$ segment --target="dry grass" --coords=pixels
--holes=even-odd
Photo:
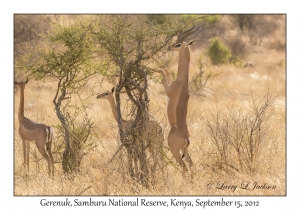
[[[93,105],[89,112],[93,117],[98,133],[97,146],[83,158],[79,173],[67,177],[63,174],[61,163],[55,163],[55,177],[48,178],[46,161],[42,159],[35,146],[31,144],[30,165],[30,172],[26,171],[23,167],[22,143],[18,131],[18,122],[17,118],[19,103],[19,90],[15,91],[14,157],[14,195],[21,195],[286,195],[286,141],[285,137],[286,127],[286,111],[285,102],[286,98],[285,73],[285,52],[272,50],[263,48],[252,53],[243,60],[251,62],[254,66],[247,68],[228,65],[211,66],[205,57],[203,50],[193,48],[190,74],[191,78],[197,71],[197,58],[202,55],[205,68],[223,73],[207,82],[205,94],[191,91],[188,112],[188,124],[191,137],[190,154],[196,166],[196,175],[193,183],[189,179],[183,180],[181,172],[171,164],[164,166],[164,173],[159,175],[159,179],[156,184],[151,185],[148,189],[133,181],[128,174],[124,162],[126,150],[121,150],[119,154],[111,164],[106,165],[120,145],[117,125],[113,118],[108,102],[100,100],[90,99]],[[275,104],[272,110],[275,114],[269,122],[269,128],[273,131],[268,140],[264,145],[260,158],[260,163],[255,174],[243,174],[229,169],[223,170],[213,167],[213,159],[211,154],[215,152],[213,144],[208,140],[204,134],[205,127],[201,121],[201,117],[208,117],[210,112],[214,113],[228,107],[238,107],[245,110],[250,109],[250,93],[252,89],[257,97],[264,94],[268,85],[272,94],[278,95]],[[54,112],[52,101],[55,90],[55,83],[49,82],[42,85],[31,79],[26,87],[25,92],[25,115],[34,121],[51,125],[55,125],[59,123]],[[151,117],[162,124],[166,137],[169,130],[166,114],[166,98],[164,94],[162,85],[150,81],[149,88]],[[252,187],[255,182],[261,185],[267,184],[277,187],[274,189],[261,189],[249,190],[241,189],[240,185],[244,181],[249,182]],[[105,81],[94,90],[98,92],[103,92],[108,90],[113,86]],[[176,71],[177,67],[176,55],[172,54],[170,58],[175,61],[174,65],[168,65],[171,70]],[[168,150],[166,154],[171,161],[175,162]],[[95,81],[91,81],[86,91],[93,87]],[[54,159],[59,162],[58,155],[54,153]],[[230,189],[217,189],[223,186]],[[212,189],[206,187],[212,183]],[[238,186],[236,190],[231,189],[236,185]]]

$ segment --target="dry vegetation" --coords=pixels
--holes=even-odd
[[[132,180],[127,171],[126,164],[125,149],[121,149],[115,158],[108,164],[119,147],[118,127],[107,101],[91,98],[86,102],[93,104],[87,112],[93,116],[97,133],[96,146],[83,157],[79,172],[66,176],[63,171],[59,154],[55,153],[53,158],[56,160],[54,177],[48,178],[46,161],[41,156],[34,145],[31,145],[30,162],[30,172],[26,171],[23,167],[22,143],[18,131],[19,90],[15,88],[14,135],[14,195],[21,195],[286,195],[286,64],[285,48],[279,49],[273,46],[279,40],[285,43],[285,20],[282,16],[278,31],[272,35],[264,38],[259,45],[246,40],[247,55],[243,56],[241,65],[226,64],[218,65],[212,65],[207,56],[207,43],[201,43],[200,39],[196,45],[191,47],[190,79],[194,77],[199,70],[199,59],[200,57],[205,71],[219,72],[215,77],[210,78],[204,87],[199,90],[192,89],[189,103],[187,119],[191,138],[190,151],[191,156],[196,166],[195,178],[193,182],[188,179],[184,180],[179,169],[167,147],[167,142],[165,141],[165,158],[170,160],[169,164],[161,164],[157,175],[158,179],[148,189]],[[273,115],[267,122],[268,131],[260,146],[258,153],[254,172],[243,172],[227,165],[220,164],[216,146],[208,134],[208,129],[202,119],[213,121],[212,115],[229,110],[241,110],[244,114],[251,113],[253,109],[251,97],[258,100],[266,94],[269,89],[271,95],[276,96],[276,101],[266,112]],[[54,126],[59,123],[54,111],[52,100],[56,87],[50,78],[44,83],[31,79],[25,88],[25,115],[34,121]],[[161,83],[150,80],[149,88],[150,106],[151,117],[159,122],[162,126],[166,136],[169,130],[166,113],[166,98]],[[99,93],[110,90],[113,85],[98,75],[89,81],[82,94],[88,94],[92,91]],[[255,182],[261,185],[265,184],[277,187],[274,189],[265,189],[245,190],[240,188],[242,181]],[[168,67],[175,73],[177,69],[177,53],[168,52],[162,60],[168,61]],[[238,189],[234,191],[230,189],[216,189],[218,182],[228,186],[239,185]],[[237,154],[231,153],[229,157],[231,161],[238,160]],[[214,184],[213,190],[207,187],[208,182]],[[124,99],[122,106],[126,111],[126,103]],[[245,66],[248,61],[252,65]],[[226,25],[226,20],[222,25]],[[233,33],[235,29],[231,29]]]

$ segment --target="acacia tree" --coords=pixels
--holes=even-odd
[[[93,61],[92,53],[93,49],[93,45],[90,38],[78,22],[63,22],[62,24],[56,23],[48,34],[43,37],[48,47],[41,49],[36,53],[31,52],[17,61],[18,66],[25,70],[29,71],[31,75],[41,80],[45,80],[46,77],[54,79],[57,83],[57,88],[53,98],[53,103],[55,108],[55,112],[61,124],[58,129],[62,134],[65,145],[62,158],[62,165],[64,172],[69,172],[78,171],[86,146],[90,146],[92,127],[92,121],[85,111],[86,107],[83,103],[85,99],[80,97],[80,91],[86,84],[89,78],[100,71],[100,64]],[[83,119],[81,123],[78,119]]]
[[[148,72],[146,51],[154,55],[161,55],[174,36],[187,26],[186,22],[181,20],[179,16],[167,16],[161,17],[145,15],[97,15],[80,18],[79,20],[66,21],[62,24],[55,24],[53,28],[45,38],[48,43],[48,49],[43,49],[38,53],[39,57],[30,53],[22,61],[25,67],[36,77],[40,79],[50,76],[57,82],[57,88],[53,100],[56,114],[61,123],[65,145],[63,156],[63,171],[68,172],[77,169],[83,156],[77,151],[81,150],[81,141],[71,141],[75,133],[73,124],[78,122],[76,117],[86,108],[73,103],[75,95],[79,95],[80,89],[85,85],[90,77],[97,73],[104,75],[108,80],[117,75],[119,80],[115,93],[118,113],[118,123],[121,142],[125,146],[129,160],[136,160],[130,162],[128,168],[131,177],[141,182],[144,186],[148,186],[150,166],[146,155],[147,139],[140,137],[146,132],[149,121],[149,113],[148,106],[149,102],[147,90],[148,84],[148,76],[152,73]],[[125,89],[125,92],[131,103],[130,117],[132,121],[130,133],[125,133],[122,129],[121,105],[120,94],[121,89]],[[87,133],[82,127],[79,133],[83,133],[86,140],[91,128],[90,118],[86,118],[88,125]],[[140,170],[132,170],[136,167]]]
[[[173,36],[177,34],[179,30],[183,28],[183,22],[176,22],[176,19],[170,19],[166,18],[163,22],[156,22],[156,19],[145,15],[111,15],[107,16],[98,16],[86,27],[91,33],[100,52],[99,57],[107,63],[110,67],[109,75],[105,74],[109,77],[116,75],[119,79],[115,94],[118,116],[118,121],[120,137],[122,144],[126,149],[129,162],[128,170],[132,178],[140,182],[145,186],[148,186],[150,171],[150,165],[146,155],[147,139],[142,138],[142,134],[146,132],[149,121],[149,111],[148,106],[149,102],[147,89],[148,87],[148,80],[147,75],[149,75],[148,68],[145,63],[148,58],[145,54],[146,51],[154,55],[162,52],[169,43]],[[123,88],[131,104],[130,119],[132,123],[128,133],[124,133],[122,127],[121,106],[120,93]],[[140,170],[133,170],[137,168]]]

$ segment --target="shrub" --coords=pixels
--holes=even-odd
[[[216,65],[219,64],[229,63],[231,57],[231,53],[230,49],[226,46],[220,41],[216,39],[212,39],[211,42],[208,52],[210,60],[211,60],[212,64]]]
[[[260,164],[261,154],[262,156],[265,149],[264,146],[270,137],[270,132],[269,119],[275,114],[270,108],[274,106],[276,96],[270,95],[269,89],[263,97],[256,99],[253,96],[251,91],[252,111],[247,110],[242,110],[241,108],[233,107],[228,107],[228,110],[223,110],[216,113],[211,113],[211,118],[201,119],[205,126],[205,134],[208,140],[214,145],[216,157],[216,159],[212,165],[213,167],[217,166],[217,167],[226,171],[230,168],[243,173],[248,173],[252,174],[258,171]]]
[[[191,88],[198,91],[199,90],[205,86],[209,79],[211,79],[221,74],[221,72],[219,71],[213,71],[210,69],[203,69],[204,65],[201,60],[200,58],[199,60],[198,67],[199,71],[192,77],[191,84]]]

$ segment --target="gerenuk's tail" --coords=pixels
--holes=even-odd
[[[46,127],[46,150],[50,149],[49,148],[50,143],[52,142],[54,131],[52,127]]]

